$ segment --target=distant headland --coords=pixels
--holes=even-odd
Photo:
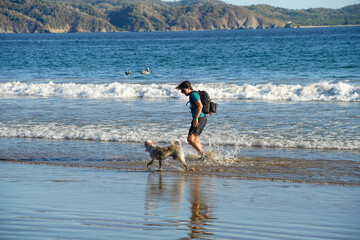
[[[67,33],[90,32],[114,32],[129,31],[133,32],[154,31],[185,31],[208,30],[253,29],[286,28],[308,26],[316,27],[329,26],[339,26],[360,25],[360,4],[353,5],[338,9],[329,9],[323,8],[295,10],[274,7],[267,5],[254,5],[245,7],[232,5],[216,0],[184,0],[172,2],[167,2],[159,0],[65,0],[0,0],[0,33]]]

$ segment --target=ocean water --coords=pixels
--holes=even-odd
[[[301,163],[323,161],[335,168],[339,166],[355,176],[348,181],[359,183],[358,166],[360,155],[360,27],[287,29],[227,31],[61,34],[0,34],[0,160],[11,160],[53,162],[64,161],[144,161],[148,159],[142,144],[148,138],[159,144],[168,144],[174,139],[180,139],[187,153],[196,153],[186,142],[187,133],[191,120],[186,97],[174,88],[183,80],[189,80],[196,89],[208,91],[213,100],[219,104],[218,113],[208,118],[208,125],[200,138],[207,152],[216,152],[221,164],[238,164],[242,158],[276,158],[300,161]],[[147,67],[152,71],[150,75],[139,74]],[[131,68],[132,76],[124,75]]]

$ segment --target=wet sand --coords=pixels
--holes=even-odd
[[[186,174],[173,170],[162,172],[128,171],[85,166],[81,167],[72,167],[31,164],[10,163],[2,161],[0,165],[0,206],[1,210],[0,239],[195,239],[357,239],[360,234],[360,186],[342,186],[336,185],[270,181],[238,180],[194,173]]]
[[[186,155],[186,159],[191,171],[184,171],[184,167],[177,161],[168,159],[163,162],[163,173],[186,175],[205,176],[245,180],[255,180],[285,182],[315,184],[324,184],[346,186],[360,186],[360,165],[358,161],[346,160],[315,160],[295,159],[270,157],[266,158],[262,157],[239,157],[232,159],[223,160],[214,153],[210,153],[209,158],[205,161],[198,161],[198,156],[190,154]],[[109,170],[117,170],[133,172],[147,172],[146,164],[150,161],[146,155],[143,159],[129,160],[119,158],[115,160],[98,160],[94,161],[84,160],[35,160],[26,158],[17,160],[9,159],[1,159],[3,162],[36,165],[43,165],[86,168]],[[156,172],[159,169],[157,160],[151,166],[151,170]]]

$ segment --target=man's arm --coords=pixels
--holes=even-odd
[[[196,114],[193,120],[193,125],[194,127],[198,127],[199,125],[198,119],[200,115],[203,108],[203,105],[199,99],[196,103],[195,101],[196,107],[197,105]]]

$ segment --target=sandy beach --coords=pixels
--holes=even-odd
[[[80,167],[49,166],[33,164],[25,164],[1,162],[0,199],[1,213],[0,239],[7,239],[221,239],[357,239],[360,234],[360,205],[358,200],[360,196],[359,187],[314,184],[243,180],[238,180],[192,174],[125,171]]]

